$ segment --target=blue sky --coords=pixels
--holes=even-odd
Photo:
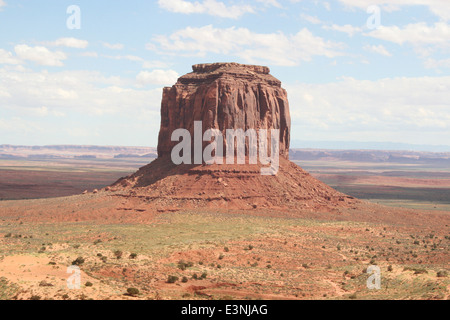
[[[340,141],[370,141],[438,145],[450,145],[450,2],[446,0],[411,0],[383,1],[379,0],[291,1],[272,0],[236,1],[214,0],[106,1],[0,0],[0,144],[42,145],[47,144],[80,144],[156,146],[159,127],[159,115],[162,87],[173,85],[178,77],[190,71],[192,64],[225,61],[267,65],[288,92],[292,118],[292,139],[308,141],[336,141],[337,149]],[[80,10],[79,20],[72,16],[66,9],[75,4]],[[68,28],[67,19],[73,23],[79,21],[79,29]]]

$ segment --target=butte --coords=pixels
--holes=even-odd
[[[305,209],[325,211],[333,211],[340,207],[348,207],[354,205],[358,200],[337,191],[316,179],[297,165],[289,160],[290,129],[291,125],[287,92],[281,86],[281,82],[271,75],[268,67],[233,63],[194,64],[192,72],[180,77],[175,85],[164,88],[161,106],[161,123],[158,141],[158,158],[131,175],[120,179],[108,189],[123,197],[139,199],[159,211],[165,211],[195,208],[213,208],[231,210],[280,209]],[[172,132],[180,128],[187,129],[194,140],[194,121],[202,121],[202,133],[209,129],[218,129],[226,136],[225,129],[267,129],[279,129],[279,168],[276,175],[261,175],[262,164],[190,164],[175,165],[171,159],[171,150],[179,141],[171,141]],[[248,157],[248,144],[245,152]]]

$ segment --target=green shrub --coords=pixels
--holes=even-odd
[[[437,277],[447,277],[448,274],[447,271],[443,270],[437,272]]]
[[[122,257],[123,253],[123,252],[119,250],[115,250],[117,251],[114,251],[114,256],[118,259],[120,259]]]
[[[77,259],[73,261],[72,260],[72,265],[80,266],[81,265],[85,262],[85,259],[84,258],[80,256],[81,257],[77,257]]]
[[[136,288],[128,288],[127,291],[128,295],[133,296],[135,296],[139,294],[141,292]]]
[[[135,259],[138,255],[135,253],[131,253],[129,257],[131,259]]]
[[[93,283],[92,283],[88,281],[85,283],[86,288],[87,287],[89,287],[93,286]]]
[[[169,275],[168,278],[167,283],[176,283],[174,282],[178,281],[179,278],[177,276]]]
[[[182,279],[183,284],[184,283],[188,282],[188,279],[185,275]]]

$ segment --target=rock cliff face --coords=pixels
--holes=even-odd
[[[286,209],[295,210],[339,212],[339,208],[353,206],[358,200],[336,191],[313,177],[295,164],[289,161],[290,122],[289,109],[286,90],[282,89],[280,81],[270,75],[267,67],[244,65],[234,63],[194,64],[193,72],[181,77],[173,87],[164,89],[161,110],[161,124],[158,147],[158,158],[131,175],[118,180],[109,190],[117,196],[124,197],[124,205],[129,201],[161,212],[183,210],[191,208],[210,208],[230,210],[275,210],[281,212]],[[179,141],[171,142],[171,136],[174,130],[182,128],[190,131],[194,140],[194,121],[202,121],[203,132],[210,128],[219,129],[225,141],[226,129],[268,129],[280,129],[279,146],[279,169],[275,175],[262,175],[261,170],[264,164],[220,164],[204,165],[199,163],[175,165],[170,158],[172,149]]]
[[[203,132],[211,128],[220,130],[226,141],[226,129],[241,129],[245,131],[249,129],[280,129],[280,155],[288,159],[289,155],[290,129],[290,121],[289,106],[286,92],[281,86],[281,82],[269,74],[270,70],[266,67],[233,63],[215,63],[193,65],[193,72],[180,77],[174,86],[164,88],[161,109],[161,124],[158,143],[158,157],[170,156],[172,148],[179,142],[171,142],[171,136],[173,131],[179,128],[188,129],[193,137],[194,131],[194,121],[203,121]]]

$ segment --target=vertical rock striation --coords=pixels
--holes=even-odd
[[[280,129],[280,155],[288,159],[289,155],[290,129],[290,121],[289,106],[286,92],[281,86],[281,82],[269,74],[270,70],[266,67],[233,63],[214,63],[193,65],[193,72],[180,77],[175,85],[164,88],[161,106],[161,124],[158,142],[158,157],[170,156],[171,150],[178,142],[171,142],[171,133],[180,127],[189,130],[193,138],[194,126],[194,121],[203,121],[203,132],[210,128],[219,129],[225,138],[227,129],[241,129],[245,131],[249,129]]]

